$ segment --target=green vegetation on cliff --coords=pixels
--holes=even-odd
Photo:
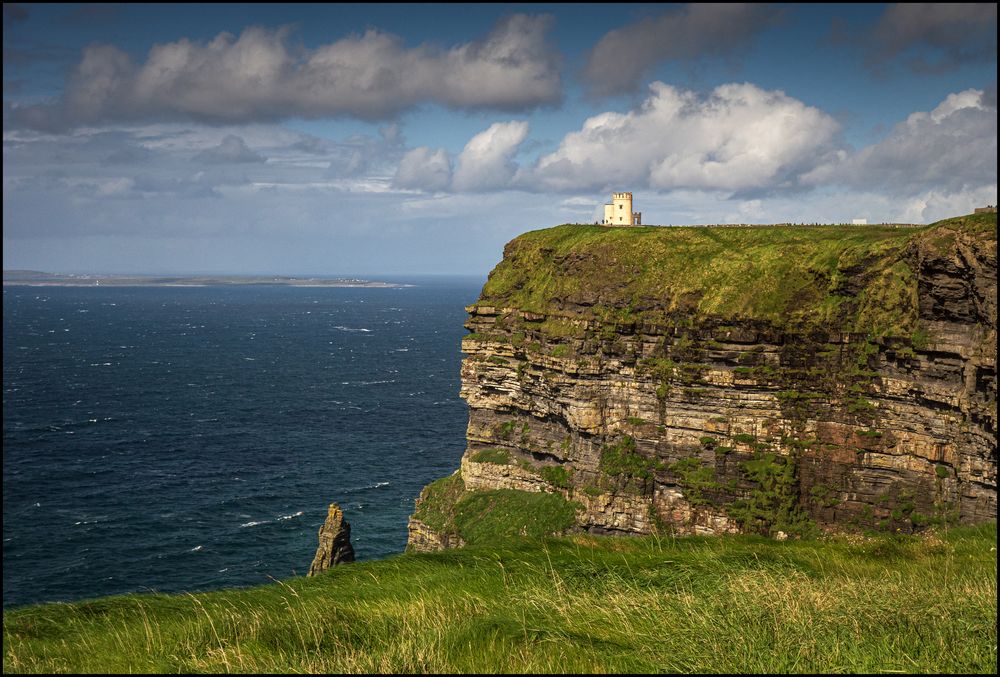
[[[932,227],[950,230],[954,232],[963,232],[989,239],[997,239],[997,212],[991,213],[971,214],[945,219],[931,224]]]
[[[510,538],[522,540],[535,539],[565,531],[574,524],[576,506],[560,494],[527,492],[508,489],[470,492],[466,491],[460,472],[432,483],[425,488],[413,516],[439,533],[446,534],[451,533],[459,535],[465,543],[472,545],[499,541]]]
[[[320,575],[251,588],[185,595],[146,594],[8,610],[4,614],[4,672],[504,673],[815,672],[991,673],[997,672],[997,582],[996,523],[930,536],[837,537],[822,541],[775,541],[754,537],[662,539],[578,536],[527,542],[513,541],[339,566]]]
[[[917,328],[917,245],[947,247],[961,232],[984,238],[996,237],[996,214],[984,214],[953,218],[923,227],[851,226],[665,227],[616,228],[569,224],[523,234],[507,245],[502,262],[492,271],[478,304],[542,313],[559,312],[571,314],[592,312],[605,321],[676,318],[759,321],[784,329],[821,327],[869,334],[910,336]]]

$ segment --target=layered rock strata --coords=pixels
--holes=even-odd
[[[807,302],[785,293],[779,313],[798,313],[796,322],[782,322],[776,313],[710,312],[722,303],[697,293],[688,299],[671,286],[662,297],[636,292],[651,263],[640,263],[615,278],[625,256],[609,248],[605,234],[567,248],[514,240],[477,303],[468,307],[461,393],[469,405],[468,446],[460,468],[466,491],[505,489],[558,492],[577,505],[576,528],[597,533],[798,533],[835,528],[915,531],[933,525],[996,520],[996,221],[991,230],[950,227],[891,234],[861,253],[839,243],[834,264],[804,269],[816,279],[808,284],[788,281]],[[429,549],[461,545],[460,537],[411,523],[411,547]],[[511,271],[535,265],[535,276]],[[592,283],[604,265],[608,280]],[[837,311],[817,319],[827,306]]]
[[[355,558],[354,552],[350,540],[350,525],[344,518],[344,514],[337,503],[331,503],[328,509],[328,514],[318,533],[318,547],[307,575],[313,576],[339,564],[353,562]]]

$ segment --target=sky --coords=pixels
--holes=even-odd
[[[265,274],[375,277],[432,274],[486,275],[518,233],[565,223],[594,223],[613,192],[630,190],[645,225],[880,222],[928,223],[997,202],[996,4],[442,4],[3,4],[3,267],[61,273],[150,274]]]

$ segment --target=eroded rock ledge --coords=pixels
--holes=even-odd
[[[468,308],[461,393],[469,405],[468,446],[459,470],[465,493],[511,489],[560,494],[575,505],[574,528],[599,533],[804,533],[818,529],[868,529],[913,532],[933,525],[996,520],[996,220],[991,226],[955,220],[920,230],[874,233],[869,239],[816,230],[801,236],[774,229],[774,239],[802,264],[767,257],[768,232],[732,236],[717,228],[713,234],[574,231],[574,225],[530,233],[510,243],[478,302]],[[447,528],[432,528],[418,517],[428,509],[426,489],[410,526],[410,548],[424,550],[462,545],[461,535]],[[672,258],[671,245],[696,251],[703,236],[722,241],[705,255]],[[736,256],[746,256],[743,279],[727,279]]]

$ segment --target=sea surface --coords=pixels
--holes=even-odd
[[[463,451],[468,408],[458,396],[464,307],[478,297],[482,278],[420,278],[405,288],[205,287],[3,287],[3,605],[82,599],[136,591],[177,592],[262,584],[307,573],[329,502],[339,501],[352,527],[352,542],[359,560],[384,558],[403,551],[414,500],[424,485],[457,469]]]

